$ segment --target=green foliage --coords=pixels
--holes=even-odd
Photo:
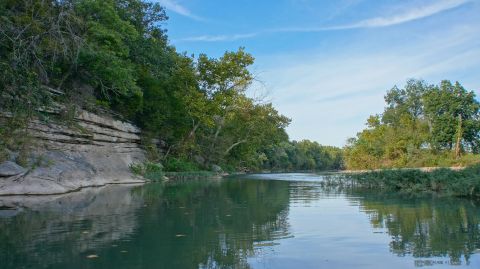
[[[73,126],[75,123],[75,117],[77,113],[77,108],[75,105],[69,104],[65,104],[65,106],[60,112],[57,118],[59,121],[68,126]]]
[[[156,181],[163,180],[165,174],[163,171],[163,165],[159,163],[147,162],[143,163],[134,163],[130,164],[130,169],[133,173],[137,175],[142,176],[147,179]]]
[[[28,164],[29,150],[33,143],[32,138],[24,127],[26,124],[26,118],[22,115],[18,116],[14,116],[9,118],[0,118],[0,161],[5,161],[11,157],[9,151],[18,153],[15,161],[19,164],[26,167],[29,163]]]
[[[143,168],[143,164],[135,163],[131,163],[129,167],[132,173],[134,173],[136,175],[143,175],[144,171]]]
[[[69,34],[61,30],[65,25],[68,16],[60,17],[56,21],[55,27],[48,22],[54,14],[50,12],[56,8],[56,4],[49,1],[21,1],[7,0],[0,3],[0,112],[9,112],[19,119],[19,123],[25,121],[19,118],[30,118],[35,113],[37,108],[50,103],[51,98],[46,88],[41,85],[52,79],[50,75],[58,68],[54,65],[60,65],[64,58],[68,58],[71,52],[69,48],[70,42]],[[64,43],[60,45],[59,38],[64,38]]]
[[[198,179],[212,178],[218,176],[216,173],[209,171],[188,171],[186,172],[166,172],[165,175],[168,179],[178,180],[182,180],[187,179],[187,180]]]
[[[474,91],[468,92],[457,81],[454,85],[449,81],[442,81],[439,87],[428,91],[424,96],[425,116],[430,120],[432,128],[430,135],[430,139],[433,148],[440,150],[445,149],[452,149],[456,142],[459,124],[461,125],[461,134],[462,146],[473,152],[480,153],[480,131],[479,114],[480,106],[479,102],[475,99]]]
[[[263,168],[269,170],[292,171],[314,171],[337,170],[343,169],[343,151],[339,148],[328,146],[323,146],[315,142],[307,140],[301,140],[303,141],[283,142],[269,148],[265,151],[263,161]]]
[[[201,170],[200,169],[195,163],[184,159],[178,158],[171,157],[173,158],[168,158],[164,163],[165,171],[172,172],[189,172]]]
[[[215,94],[232,93],[245,90],[246,87],[252,82],[253,78],[247,67],[254,63],[254,58],[249,54],[244,51],[244,48],[240,48],[238,52],[227,52],[219,59],[208,58],[205,54],[201,54],[198,60],[198,68],[200,84],[201,89],[205,91],[210,96],[214,96]]]
[[[0,163],[8,160],[9,158],[9,156],[8,152],[4,147],[0,146]]]
[[[453,85],[448,81],[442,81],[439,86],[429,85],[422,81],[414,80],[409,80],[404,89],[392,88],[385,97],[387,105],[383,114],[372,116],[367,120],[367,128],[357,134],[356,138],[350,139],[345,149],[345,161],[348,169],[370,169],[396,167],[442,166],[463,165],[478,162],[472,155],[479,153],[480,131],[480,105],[473,92],[466,91],[458,82]],[[456,148],[455,152],[451,151]]]
[[[446,195],[480,198],[480,163],[466,168],[462,170],[456,171],[449,169],[437,169],[430,172],[426,172],[416,169],[399,169],[375,171],[364,173],[347,175],[352,179],[354,186],[375,189],[379,189],[403,192],[411,193],[420,192],[433,192]]]
[[[83,21],[86,30],[84,34],[85,38],[85,45],[80,52],[78,60],[88,79],[92,82],[92,86],[99,89],[103,95],[108,96],[109,93],[115,93],[121,95],[130,95],[140,91],[139,87],[135,84],[135,70],[134,65],[129,59],[130,50],[127,42],[137,39],[139,34],[131,23],[121,18],[116,8],[117,8],[115,1],[111,0],[98,1],[96,0],[85,0],[79,2],[76,8],[76,12]]]

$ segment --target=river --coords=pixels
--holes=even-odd
[[[325,176],[313,174],[265,174],[240,176],[223,179],[194,180],[140,185],[115,185],[58,196],[32,197],[0,197],[0,268],[173,268],[383,268],[480,268],[480,205],[470,200],[430,196],[403,196],[398,194],[324,188],[320,183]]]

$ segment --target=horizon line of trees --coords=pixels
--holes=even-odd
[[[342,149],[334,146],[325,146],[314,141],[306,140],[294,141],[284,141],[276,145],[272,145],[265,150],[261,156],[264,170],[275,171],[314,171],[341,170],[344,168],[343,153]]]

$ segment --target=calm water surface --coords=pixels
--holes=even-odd
[[[427,197],[408,197],[391,194],[321,188],[322,176],[309,174],[270,174],[245,176],[221,180],[200,180],[138,186],[111,186],[99,189],[91,189],[62,196],[34,197],[0,197],[0,268],[263,268],[412,268],[416,267],[439,268],[480,268],[480,205],[468,200]]]

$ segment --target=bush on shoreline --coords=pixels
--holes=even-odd
[[[442,168],[427,172],[416,169],[408,169],[388,170],[374,171],[363,173],[345,175],[344,179],[337,181],[340,184],[345,184],[345,180],[351,186],[362,188],[394,191],[406,193],[418,193],[422,192],[431,193],[435,193],[443,195],[476,198],[480,198],[480,163],[457,171],[446,168]]]

